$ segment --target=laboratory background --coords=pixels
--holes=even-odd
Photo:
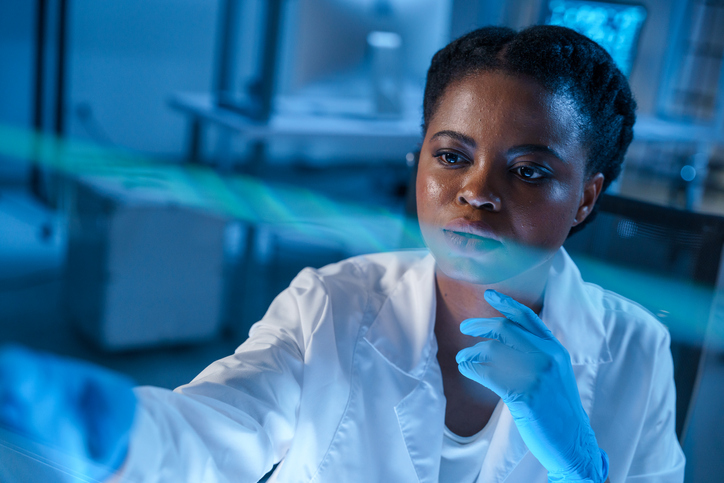
[[[80,0],[0,0],[0,344],[13,343],[91,361],[132,376],[136,383],[172,388],[187,382],[211,362],[233,352],[276,295],[306,266],[319,267],[357,254],[422,247],[415,212],[414,185],[417,154],[421,144],[422,98],[426,70],[433,54],[451,40],[481,25],[527,26],[541,23],[567,25],[603,44],[629,79],[639,107],[635,133],[620,179],[612,185],[595,222],[565,243],[586,279],[631,298],[651,311],[671,331],[677,393],[677,432],[687,457],[687,482],[720,482],[724,471],[724,287],[721,256],[724,241],[724,0]]]

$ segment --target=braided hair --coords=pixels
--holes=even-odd
[[[471,32],[452,42],[434,55],[427,76],[423,105],[423,130],[425,134],[447,87],[468,76],[485,71],[500,71],[533,79],[551,93],[564,95],[573,100],[584,120],[582,127],[583,141],[587,149],[586,171],[588,176],[599,172],[604,175],[603,190],[620,174],[625,153],[632,140],[636,105],[627,80],[604,49],[590,39],[566,27],[538,25],[517,32],[507,27],[485,27]],[[571,233],[576,232],[593,219],[596,207],[584,222],[572,228]]]

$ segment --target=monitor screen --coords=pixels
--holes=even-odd
[[[623,73],[628,76],[631,71],[637,48],[639,34],[647,14],[645,7],[638,5],[592,1],[568,0],[549,0],[547,4],[547,16],[545,22],[550,25],[559,25],[571,28],[599,43],[612,57]]]
[[[287,12],[285,23],[285,40],[281,57],[280,93],[295,93],[314,83],[332,78],[346,78],[351,82],[367,75],[365,71],[369,53],[368,37],[373,31],[395,33],[400,40],[399,65],[404,81],[412,82],[422,91],[427,69],[434,53],[449,41],[449,26],[452,0],[298,0]]]

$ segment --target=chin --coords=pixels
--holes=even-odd
[[[490,285],[499,283],[514,277],[525,271],[516,269],[496,263],[480,263],[469,259],[453,258],[453,259],[446,257],[440,258],[436,257],[437,268],[449,278],[463,282],[482,285]]]
[[[525,248],[517,247],[511,250],[497,250],[493,252],[465,256],[444,251],[431,250],[439,270],[449,278],[473,284],[486,285],[498,284],[525,274],[545,264],[552,259],[557,250],[546,250],[534,248]]]

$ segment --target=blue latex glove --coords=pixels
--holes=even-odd
[[[608,474],[608,456],[599,448],[587,415],[583,409],[574,376],[569,354],[532,310],[509,297],[492,290],[486,290],[485,300],[505,317],[495,318],[466,319],[459,328],[466,335],[491,339],[460,351],[456,358],[461,373],[495,392],[507,406],[525,443],[531,452],[548,471],[549,482],[585,482],[604,483]]]
[[[36,481],[31,473],[36,470],[47,473],[49,467],[65,481],[103,481],[112,475],[122,464],[126,456],[136,403],[132,381],[121,375],[91,364],[33,351],[17,346],[6,346],[0,350],[0,427],[6,448],[13,448],[14,454],[24,455],[25,463],[15,471],[29,472],[15,481]]]

